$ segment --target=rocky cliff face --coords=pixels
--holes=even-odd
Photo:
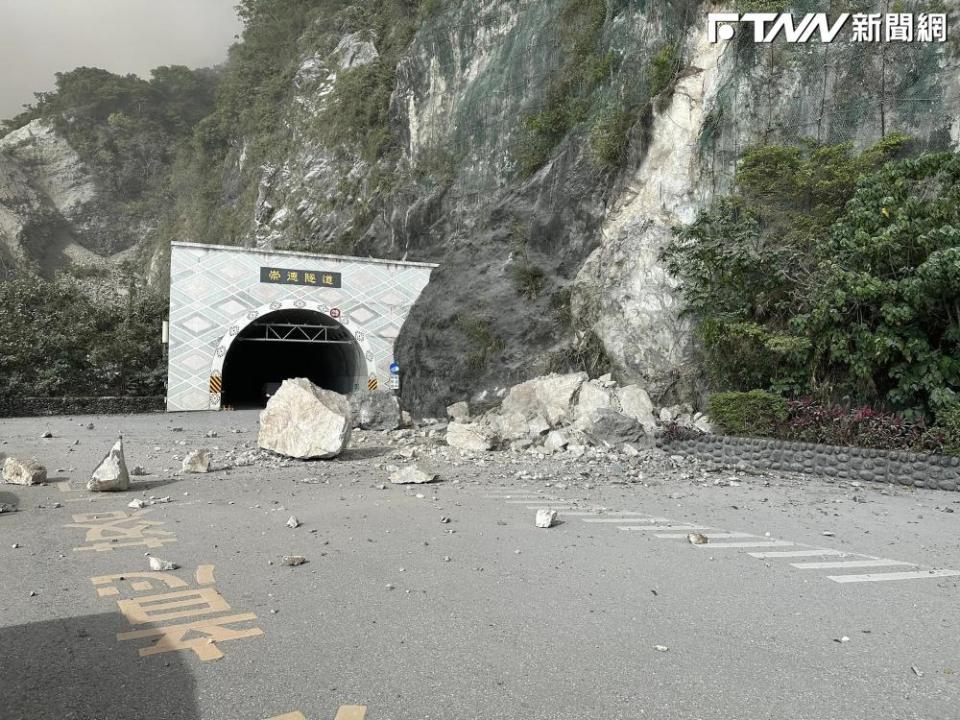
[[[445,0],[429,4],[395,69],[387,123],[396,151],[372,158],[361,146],[383,128],[360,129],[361,140],[338,141],[325,131],[338,87],[360,69],[382,65],[387,40],[369,27],[311,27],[305,37],[282,120],[290,141],[251,160],[250,138],[238,131],[216,179],[239,231],[224,231],[221,242],[436,261],[441,265],[400,335],[397,353],[404,370],[403,401],[416,411],[429,414],[450,401],[551,370],[612,368],[623,382],[644,384],[657,403],[695,398],[698,388],[690,335],[658,253],[675,225],[691,221],[700,207],[729,187],[742,149],[756,142],[847,141],[863,146],[897,130],[915,137],[921,147],[945,148],[960,141],[960,64],[952,44],[752,44],[743,32],[729,42],[707,43],[706,13],[722,9],[680,0],[598,2],[594,0]],[[0,229],[8,255],[48,259],[114,251],[98,230],[96,188],[50,129],[34,123],[0,142]],[[163,247],[151,258],[154,272],[163,265]],[[539,156],[529,162],[531,141]]]
[[[129,251],[145,236],[145,229],[139,225],[121,226],[122,218],[111,208],[108,196],[100,189],[93,175],[64,137],[45,121],[38,118],[0,139],[0,262],[7,266],[17,263],[32,265],[42,274],[49,276],[58,270],[71,266],[105,269],[129,257]]]

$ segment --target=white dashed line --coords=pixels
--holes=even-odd
[[[892,560],[876,559],[867,559],[863,560],[859,560],[828,562],[819,562],[791,563],[792,567],[799,569],[836,569],[868,567],[901,566],[910,566],[915,568],[916,564],[912,563]]]
[[[789,563],[793,568],[803,570],[837,570],[848,568],[893,567],[918,567],[915,563],[879,558],[859,553],[851,553],[828,548],[818,548],[783,540],[763,540],[756,534],[728,531],[708,532],[711,527],[694,523],[658,525],[652,523],[666,523],[677,522],[667,518],[651,517],[644,513],[625,511],[612,512],[603,507],[584,505],[528,493],[515,493],[507,495],[488,495],[488,499],[502,500],[509,505],[524,505],[529,510],[547,507],[581,519],[584,523],[617,524],[617,529],[623,531],[651,531],[657,539],[686,539],[689,532],[702,531],[711,542],[694,546],[711,550],[727,548],[734,549],[801,547],[793,550],[750,552],[746,554],[756,559],[831,558],[835,560]],[[941,569],[861,574],[831,575],[826,578],[837,583],[852,583],[923,579],[960,576],[960,571]],[[842,560],[838,558],[855,558],[850,560]]]
[[[960,571],[950,570],[932,570],[928,571],[882,573],[851,575],[827,576],[831,580],[838,583],[878,582],[887,581],[921,579],[960,576]]]
[[[609,511],[605,512],[598,510],[590,511],[570,511],[563,513],[567,516],[578,516],[611,518],[611,519],[620,517],[627,518],[648,518],[647,514],[636,512],[613,512]]]
[[[803,557],[816,557],[820,556],[841,557],[846,557],[854,555],[852,554],[830,549],[814,549],[810,550],[802,550],[782,551],[760,552],[748,553],[749,556],[760,559],[796,558]]]
[[[667,525],[665,526],[628,526],[620,527],[617,529],[628,531],[636,531],[643,530],[668,532],[669,531],[687,531],[706,530],[710,528],[702,525]]]
[[[783,547],[794,546],[795,543],[787,541],[758,541],[754,542],[736,542],[712,543],[694,546],[703,549],[747,548],[758,547]]]
[[[660,523],[669,522],[669,519],[665,518],[635,517],[599,517],[597,518],[583,518],[582,521],[588,523]]]
[[[758,536],[749,533],[735,532],[727,532],[713,533],[707,532],[702,534],[710,540],[717,539],[758,538]],[[685,539],[689,536],[686,534],[656,534],[655,537],[665,539]]]
[[[584,506],[576,505],[576,506],[545,502],[538,505],[527,505],[526,509],[530,510],[533,509],[548,508],[560,511],[579,510],[584,509]]]

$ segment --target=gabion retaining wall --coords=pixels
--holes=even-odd
[[[79,414],[144,414],[164,411],[166,399],[162,396],[150,397],[67,397],[51,398],[35,397],[13,398],[0,398],[0,417],[30,417]]]
[[[831,446],[778,440],[710,435],[705,435],[699,438],[665,443],[660,446],[670,453],[694,456],[704,461],[725,465],[735,465],[741,462],[753,467],[765,469],[816,474],[840,479],[897,484],[915,487],[956,491],[960,485],[960,457],[932,455],[907,452]]]

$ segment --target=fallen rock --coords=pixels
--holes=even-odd
[[[594,443],[619,448],[628,443],[635,445],[643,443],[646,439],[647,444],[652,444],[648,439],[643,427],[636,419],[610,409],[601,409],[593,412],[588,416],[578,420],[575,427],[580,430]]]
[[[389,476],[392,484],[423,484],[433,482],[438,476],[434,473],[429,473],[422,470],[417,465],[408,465],[399,469]]]
[[[467,424],[459,423],[452,423],[447,427],[446,436],[446,441],[449,446],[463,450],[477,452],[488,451],[494,447],[494,437],[486,428],[474,423]]]
[[[4,503],[0,503],[0,514],[5,513],[11,513],[17,511],[17,506],[12,504]]]
[[[43,439],[48,439],[53,438],[53,434],[49,431],[46,431],[42,433],[40,437]]]
[[[467,422],[470,418],[470,407],[468,402],[464,401],[450,405],[446,409],[448,418],[456,422]]]
[[[536,514],[535,523],[537,528],[549,528],[553,526],[557,518],[558,514],[556,510],[548,509],[539,509]]]
[[[490,433],[504,441],[511,441],[529,438],[531,433],[530,422],[524,414],[517,412],[491,413],[484,417],[484,425],[489,429]]]
[[[707,434],[714,434],[714,429],[712,424],[710,421],[708,416],[704,415],[694,420],[693,428]]]
[[[544,417],[538,415],[529,421],[528,426],[528,432],[531,438],[536,438],[545,435],[550,432],[551,427]]]
[[[293,567],[299,566],[305,564],[307,561],[304,556],[294,555],[296,556],[284,556],[282,559],[282,564]]]
[[[138,498],[128,503],[128,507],[139,510],[147,506],[150,503]]]
[[[699,545],[703,545],[708,543],[708,538],[704,535],[700,533],[691,533],[687,536],[689,544]]]
[[[130,472],[130,475],[135,476],[143,476],[147,475],[147,471],[143,467],[138,465],[133,468]]]
[[[621,412],[639,422],[650,435],[657,426],[653,403],[648,394],[643,388],[637,385],[631,385],[617,389],[617,399]]]
[[[565,435],[559,431],[555,430],[550,432],[549,432],[544,442],[544,448],[550,452],[559,452],[566,448],[569,443],[569,441]]]
[[[588,377],[586,373],[580,373],[561,375],[553,374],[536,378],[511,388],[502,404],[502,414],[518,413],[529,420],[539,415],[545,418],[551,427],[556,427],[572,419],[574,412],[574,399]]]
[[[209,472],[212,458],[210,452],[205,449],[199,449],[190,452],[182,461],[182,471],[188,473],[205,473]]]
[[[597,410],[604,409],[617,409],[612,390],[603,387],[600,383],[593,381],[583,383],[577,399],[576,412],[577,417],[584,417]]]
[[[47,469],[35,459],[23,460],[13,457],[7,457],[4,462],[3,469],[3,481],[9,484],[24,485],[37,485],[45,483],[47,479]]]
[[[346,446],[351,435],[352,421],[350,404],[347,398],[335,392],[319,388],[307,379],[286,379],[261,414],[258,441],[260,447],[282,455],[299,459],[326,459],[338,456]]]
[[[94,492],[114,492],[127,490],[130,486],[129,474],[125,463],[122,438],[120,438],[93,473],[87,484],[87,490]]]
[[[167,561],[151,556],[149,559],[149,566],[152,571],[163,572],[172,571],[177,569],[180,567],[175,563]]]
[[[294,516],[290,516],[290,517],[286,523],[286,526],[292,529],[299,528],[301,524],[298,519]]]
[[[369,430],[391,431],[399,428],[402,423],[400,406],[397,398],[392,392],[379,390],[375,391],[363,390],[351,395],[349,399],[353,422],[353,427]]]

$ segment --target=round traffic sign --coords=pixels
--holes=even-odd
[[[400,366],[395,362],[393,362],[390,366],[390,372],[395,375],[400,373]]]

